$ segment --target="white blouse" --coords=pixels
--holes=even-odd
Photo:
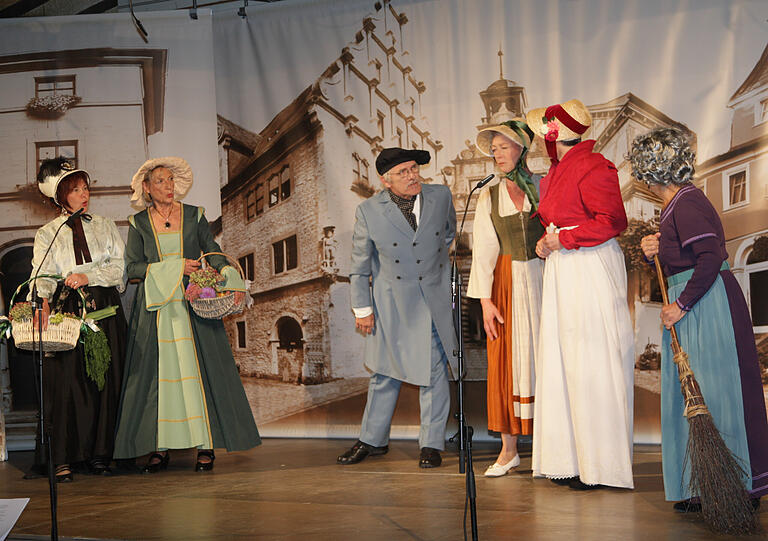
[[[67,226],[62,227],[40,270],[40,274],[58,274],[65,277],[73,273],[82,273],[88,277],[90,286],[115,287],[122,293],[125,289],[126,277],[124,256],[125,246],[116,226],[112,220],[98,215],[92,215],[92,221],[81,220],[92,262],[76,265],[74,251],[72,230]],[[32,265],[33,269],[30,276],[34,276],[47,249],[57,229],[66,219],[67,215],[61,215],[38,230],[35,236]],[[38,295],[50,300],[56,289],[56,281],[52,279],[38,279]]]
[[[498,237],[491,218],[491,206],[490,185],[481,191],[478,199],[473,226],[472,262],[467,292],[467,296],[473,298],[490,298],[493,284],[494,272],[500,249]],[[499,190],[498,212],[501,217],[512,216],[520,212],[513,202],[505,185],[501,183]],[[530,213],[531,207],[529,200],[525,196],[523,210]]]

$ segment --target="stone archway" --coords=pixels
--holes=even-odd
[[[27,450],[34,449],[35,441],[35,429],[38,409],[34,369],[31,353],[16,349],[11,341],[5,344],[0,344],[0,405],[5,413],[6,432],[9,450]],[[28,279],[31,272],[32,247],[33,239],[20,239],[0,246],[0,272],[2,272],[0,283],[0,312],[7,313],[11,298],[18,285]]]
[[[273,341],[273,355],[276,361],[276,371],[279,378],[284,382],[297,383],[302,383],[304,371],[304,342],[303,331],[299,322],[292,316],[282,316],[276,321],[273,335],[277,339]]]

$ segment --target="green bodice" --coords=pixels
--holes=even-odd
[[[500,255],[510,255],[513,261],[527,261],[538,257],[535,252],[536,243],[543,235],[545,230],[538,217],[531,218],[530,212],[526,211],[503,217],[499,215],[499,198],[501,189],[507,189],[503,181],[491,187],[491,219],[499,241],[500,249]]]

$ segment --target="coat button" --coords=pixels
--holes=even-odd
[[[439,236],[439,231],[438,231],[434,234],[437,236]]]
[[[415,242],[413,242],[413,246],[416,246],[418,244]]]
[[[397,278],[398,280],[402,278],[400,276],[396,276],[396,280]]]
[[[416,260],[416,263],[419,264],[421,263],[421,260]]]
[[[396,241],[394,244],[393,242],[393,246],[396,247],[397,245]]]
[[[439,267],[442,268],[443,266],[443,264],[440,264]]]
[[[420,275],[418,279],[419,279],[420,282],[422,279],[422,278]]]
[[[395,263],[399,263],[400,262],[398,258],[397,260],[396,258]]]

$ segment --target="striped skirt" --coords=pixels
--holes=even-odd
[[[532,435],[535,382],[535,352],[538,340],[543,270],[543,262],[537,258],[529,261],[513,261],[510,255],[501,254],[495,267],[491,298],[504,319],[504,324],[496,326],[500,334],[496,340],[487,339],[488,372],[487,381],[488,430],[515,435]]]

